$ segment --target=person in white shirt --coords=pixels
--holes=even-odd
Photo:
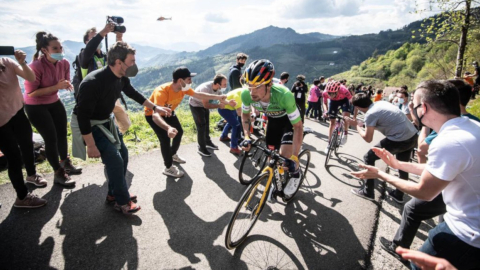
[[[361,165],[364,170],[352,174],[362,179],[375,178],[388,182],[397,188],[419,199],[430,201],[442,192],[447,211],[444,217],[445,221],[439,224],[429,232],[428,238],[419,250],[429,255],[447,259],[453,265],[459,269],[480,269],[480,150],[480,123],[460,116],[459,95],[457,88],[451,82],[431,80],[422,83],[417,87],[413,100],[414,105],[413,112],[418,123],[429,127],[439,134],[430,146],[428,164],[417,164],[405,162],[400,162],[390,153],[384,149],[374,148],[374,152],[388,165],[394,168],[421,175],[420,182],[405,181],[384,172],[373,166]],[[412,269],[419,269],[417,265],[412,264]]]

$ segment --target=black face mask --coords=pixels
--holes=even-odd
[[[243,63],[238,63],[238,67],[241,68],[246,64]]]
[[[423,104],[419,104],[419,105],[413,108],[413,113],[418,123],[420,131],[422,129],[424,125],[421,121],[423,118],[426,112],[426,108],[424,114],[420,117],[418,116],[417,109]]]
[[[134,77],[136,76],[138,72],[138,68],[136,64],[135,64],[133,65],[129,67],[128,66],[126,70],[125,71],[125,77]]]

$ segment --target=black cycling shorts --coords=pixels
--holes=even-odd
[[[345,98],[337,101],[329,99],[329,108],[328,113],[329,119],[335,119],[338,114],[338,111],[341,106],[342,111],[345,112],[350,112],[350,103],[348,99],[349,98]]]
[[[279,150],[281,145],[293,145],[293,127],[288,117],[289,116],[285,116],[280,118],[268,118],[268,121],[266,133],[266,143],[267,147],[271,150],[276,149],[274,150]]]

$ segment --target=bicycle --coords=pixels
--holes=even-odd
[[[342,116],[337,115],[336,118],[337,119],[334,130],[333,129],[332,135],[328,143],[328,150],[326,154],[325,165],[326,168],[333,152],[336,154],[344,135],[344,120]]]
[[[239,168],[239,180],[241,184],[245,185],[249,185],[252,181],[254,179],[259,176],[266,164],[267,160],[267,156],[264,151],[262,151],[256,146],[261,146],[265,148],[266,146],[265,140],[264,136],[260,135],[257,139],[252,142],[252,149],[244,154]],[[313,132],[310,128],[306,127],[303,132],[303,138],[308,134]]]
[[[261,150],[269,159],[268,165],[259,176],[253,179],[251,184],[243,194],[229,222],[225,238],[225,244],[228,249],[234,249],[245,240],[258,219],[267,201],[270,202],[275,202],[278,195],[286,203],[291,201],[298,191],[306,176],[310,162],[310,151],[307,149],[303,149],[298,156],[301,175],[300,180],[296,189],[292,195],[287,197],[282,191],[290,179],[290,173],[284,170],[284,163],[290,166],[295,165],[294,162],[281,156],[277,151],[270,150],[260,145],[252,146]],[[240,230],[238,233],[236,229]],[[246,222],[245,226],[242,225]]]

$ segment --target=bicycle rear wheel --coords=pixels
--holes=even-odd
[[[267,201],[266,195],[267,196],[270,188],[267,184],[270,173],[268,172],[262,174],[250,185],[242,196],[231,218],[227,228],[225,239],[225,244],[228,249],[236,248],[239,245],[244,241],[255,224],[263,209]],[[262,205],[261,200],[265,190],[266,194]],[[256,213],[259,208],[258,216]]]
[[[336,145],[337,141],[338,133],[337,129],[335,129],[332,134],[332,136],[329,142],[328,149],[328,151],[326,155],[325,163],[325,167],[327,167],[329,161],[332,154],[335,150]]]
[[[265,146],[265,142],[263,138],[258,138],[260,139],[255,140],[250,151],[245,153],[242,159],[239,170],[239,181],[244,185],[249,185],[252,181],[256,177],[261,174],[262,169],[266,166],[267,155],[263,151],[253,146],[256,145],[260,145]]]
[[[294,193],[287,199],[288,198],[283,198],[283,201],[289,203],[287,202],[291,201],[298,191],[302,185],[306,177],[307,172],[309,167],[311,155],[310,150],[304,149],[298,156],[299,164],[302,175],[299,183]]]

